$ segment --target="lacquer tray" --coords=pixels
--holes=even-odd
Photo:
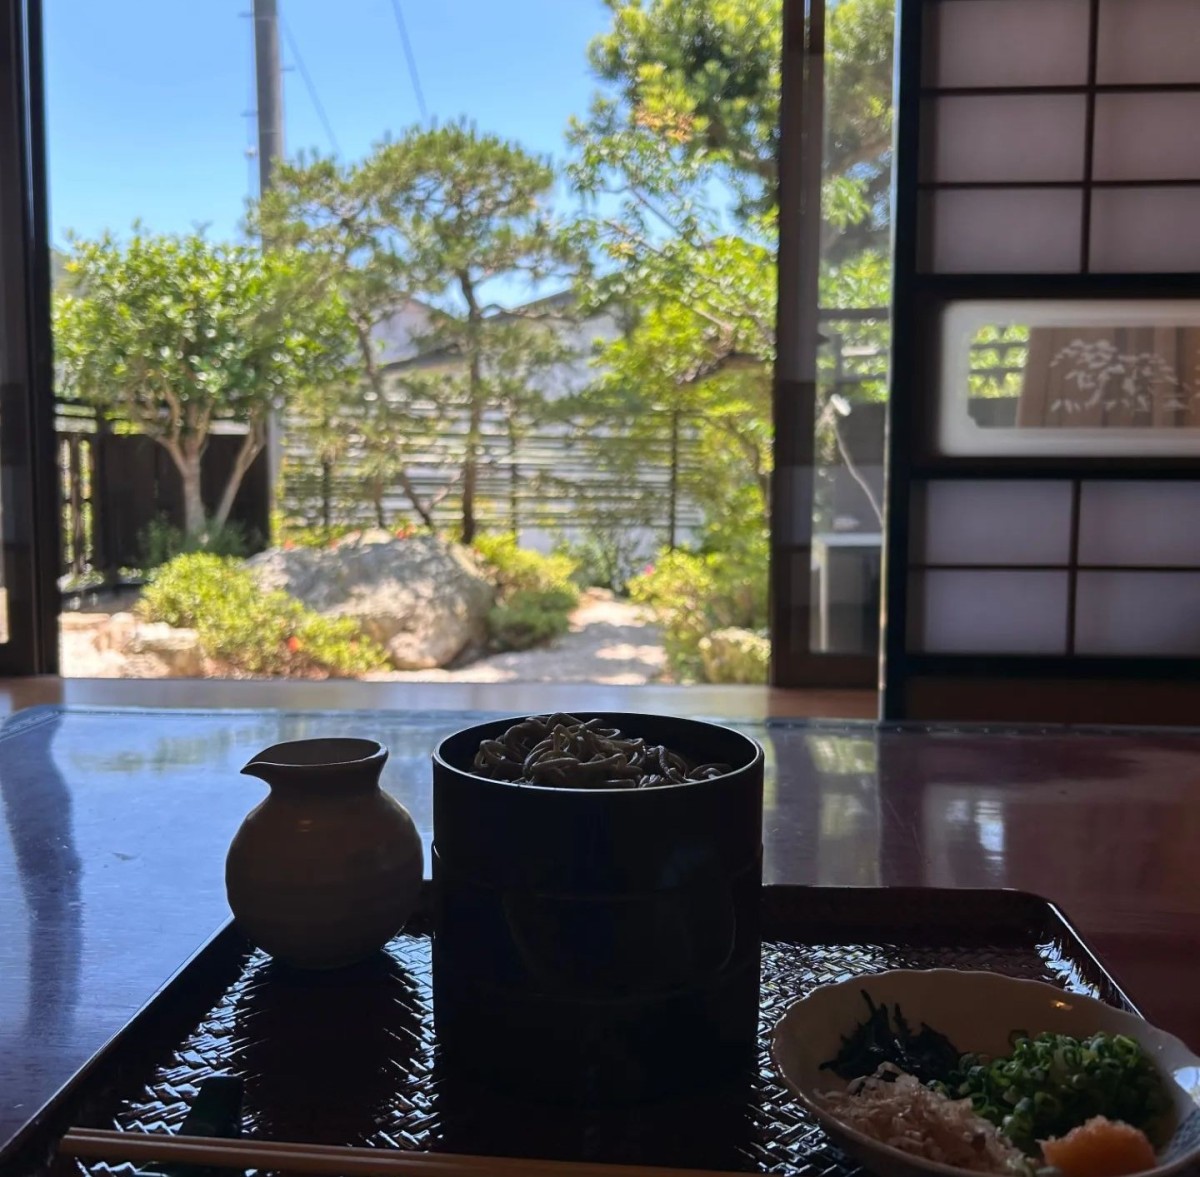
[[[438,1051],[431,991],[430,939],[423,915],[373,965],[327,974],[288,974],[247,946],[231,925],[223,929],[64,1090],[2,1165],[5,1173],[130,1174],[131,1168],[54,1158],[54,1142],[69,1125],[160,1131],[178,1129],[201,1081],[220,1073],[245,1080],[245,1135],[317,1143],[846,1177],[857,1171],[781,1086],[769,1061],[769,1033],[788,1003],[820,984],[894,968],[982,969],[1046,981],[1135,1008],[1060,912],[1047,901],[1018,891],[775,887],[764,888],[762,979],[757,1063],[738,1085],[703,1098],[636,1108],[574,1111],[523,1101],[519,1091],[482,1090],[447,1071]],[[649,1061],[650,1066],[671,1067],[670,1057]]]

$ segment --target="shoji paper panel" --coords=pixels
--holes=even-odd
[[[1068,564],[1070,553],[1071,488],[1069,483],[1050,481],[932,480],[924,485],[923,535],[914,537],[913,559],[927,564]]]
[[[1047,572],[930,570],[911,575],[909,648],[932,653],[1054,654],[1065,652],[1068,585],[1067,572]]]
[[[1101,84],[1160,84],[1200,82],[1200,4],[1195,0],[1100,0],[1097,51],[1097,81]],[[1052,8],[1056,0],[1042,0],[1042,9]]]
[[[926,179],[943,182],[1082,180],[1086,134],[1086,98],[1082,95],[1039,95],[938,97],[925,102]]]
[[[1193,187],[1096,189],[1092,195],[1091,245],[1091,267],[1097,272],[1175,272],[1200,270],[1200,186]]]
[[[1200,566],[1200,482],[1140,481],[1084,482],[1081,489],[1078,559],[1081,564]]]
[[[1101,93],[1095,99],[1095,117],[1093,175],[1097,180],[1200,179],[1200,93],[1169,92],[1165,93]]]
[[[923,71],[925,84],[941,87],[1024,86],[1085,83],[1087,74],[1088,0],[943,0],[928,7],[926,18],[928,32]]]
[[[1134,572],[1079,572],[1076,599],[1076,653],[1085,655],[1180,656],[1200,654],[1200,573]]]
[[[1078,270],[1080,244],[1082,199],[1079,191],[1046,189],[981,190],[945,190],[926,194],[923,235],[928,243],[928,268],[941,273],[1069,272]]]

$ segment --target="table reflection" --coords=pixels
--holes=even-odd
[[[75,842],[73,794],[61,772],[54,753],[54,741],[64,718],[55,714],[39,732],[39,738],[25,742],[19,755],[0,756],[0,788],[12,858],[7,874],[14,873],[24,902],[22,911],[5,904],[2,922],[8,944],[24,943],[24,1013],[19,1025],[8,1021],[5,1029],[35,1043],[69,1035],[79,997],[84,944],[82,889],[83,864]],[[17,927],[23,913],[25,928]]]

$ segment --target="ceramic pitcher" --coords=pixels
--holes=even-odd
[[[389,753],[381,743],[361,739],[335,738],[303,740],[277,744],[259,753],[241,771],[264,780],[271,789],[266,799],[246,817],[231,845],[226,862],[226,893],[238,927],[251,941],[277,959],[297,967],[323,969],[349,965],[372,955],[403,927],[417,905],[423,872],[423,848],[410,814],[381,788],[378,780]]]

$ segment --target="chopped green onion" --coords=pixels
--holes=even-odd
[[[1039,1140],[1062,1135],[1093,1116],[1103,1115],[1152,1132],[1156,1121],[1170,1109],[1170,1100],[1157,1069],[1136,1041],[1126,1035],[1096,1034],[1081,1042],[1068,1036],[1049,1034],[1011,1038],[1011,1056],[983,1063],[974,1056],[945,1085],[961,1097],[969,1097],[976,1112],[998,1126],[1016,1146],[1033,1155]]]

